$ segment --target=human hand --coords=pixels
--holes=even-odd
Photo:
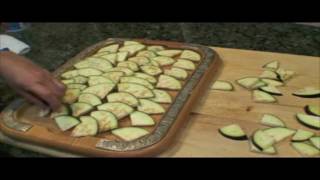
[[[65,86],[51,75],[48,71],[38,66],[33,63],[28,59],[24,57],[11,52],[0,52],[0,75],[4,78],[11,88],[12,88],[19,94],[25,98],[29,101],[44,108],[49,105],[52,110],[55,110],[61,106],[61,99],[64,94],[65,90]]]

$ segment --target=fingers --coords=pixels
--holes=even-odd
[[[41,84],[50,89],[51,92],[58,96],[58,98],[60,98],[64,95],[65,91],[65,87],[64,84],[63,84],[54,78],[49,72],[45,70],[44,77],[45,75],[45,80],[41,82]]]
[[[28,101],[31,103],[32,103],[43,108],[46,108],[47,107],[41,100],[34,96],[30,93],[27,92],[23,90],[18,89],[20,90],[16,90],[16,92],[22,96]]]
[[[48,88],[39,84],[31,87],[30,88],[31,93],[35,95],[35,96],[40,98],[44,101],[50,106],[52,110],[54,110],[58,109],[61,105],[61,103],[58,97]]]

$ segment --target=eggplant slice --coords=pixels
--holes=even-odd
[[[150,100],[144,99],[139,99],[139,106],[137,107],[138,111],[139,111],[149,114],[161,114],[165,112],[165,109],[159,104]]]
[[[171,76],[177,79],[184,80],[188,77],[188,72],[185,70],[180,68],[176,68],[172,67],[171,69],[166,69],[164,70],[164,74],[167,75]]]
[[[155,97],[149,99],[157,103],[170,103],[168,104],[172,103],[172,99],[170,95],[170,94],[165,91],[157,89],[154,89],[153,92],[155,96]]]
[[[265,86],[261,87],[258,89],[269,94],[278,96],[282,96],[282,94],[276,87],[272,86]]]
[[[71,107],[72,112],[72,116],[77,117],[78,117],[87,113],[91,111],[92,109],[93,111],[94,106],[93,106],[90,104],[82,102],[79,102],[71,104],[70,109]]]
[[[81,123],[76,126],[73,130],[71,136],[75,137],[92,136],[96,135],[98,132],[98,123],[96,119],[90,116],[81,116],[80,119]]]
[[[305,141],[311,138],[314,134],[313,132],[308,131],[300,129],[298,129],[292,138],[291,141],[296,142],[300,142]]]
[[[156,86],[156,87],[162,89],[174,90],[178,90],[182,88],[181,82],[176,79],[170,76],[164,75],[160,75],[159,80],[158,78],[158,82]]]
[[[320,116],[320,105],[308,105],[304,107],[306,113],[310,115],[319,116]]]
[[[319,156],[320,152],[319,150],[311,145],[301,142],[295,142],[291,143],[291,146],[300,154],[304,156]]]
[[[316,148],[320,150],[320,136],[314,136],[316,137],[312,137],[311,136],[310,141]]]
[[[91,112],[90,116],[94,117],[97,121],[98,125],[98,132],[100,133],[105,132],[110,130],[115,129],[118,127],[118,121],[115,115],[110,112],[106,111],[95,111]]]
[[[135,110],[130,106],[126,104],[118,102],[109,102],[98,106],[97,109],[99,110],[103,110],[108,111],[114,114],[119,120],[127,116]]]
[[[94,94],[88,93],[84,93],[80,95],[78,99],[78,102],[81,102],[89,104],[93,106],[96,106],[102,104],[102,102],[99,97]]]
[[[127,104],[131,106],[132,107],[137,107],[139,103],[138,99],[133,95],[129,93],[125,92],[114,92],[116,93],[112,93],[107,96],[108,103],[109,102],[119,102]]]
[[[271,95],[265,92],[258,90],[254,90],[253,93],[253,100],[256,102],[269,103],[273,103],[277,102],[277,99]]]
[[[200,54],[194,51],[190,50],[183,50],[183,51],[180,56],[180,58],[185,59],[186,59],[197,62],[201,60],[201,58]]]
[[[270,114],[264,114],[261,120],[261,123],[264,125],[272,127],[286,127],[285,123],[279,118],[277,116]]]
[[[61,131],[66,131],[72,128],[80,123],[80,121],[74,117],[70,116],[57,116],[59,117],[55,117],[54,119],[57,125]]]
[[[268,135],[268,134],[261,130],[258,130],[254,132],[252,139],[252,143],[260,150],[262,150],[272,147],[276,142],[274,138]]]
[[[264,65],[263,64],[263,68],[275,71],[276,70],[279,68],[279,62],[277,61],[273,61],[268,63]]]
[[[152,90],[142,85],[134,83],[119,83],[118,86],[118,91],[121,92],[126,92],[131,94],[138,98],[150,98],[154,97]]]
[[[134,126],[151,126],[155,125],[155,122],[152,117],[145,113],[137,111],[134,112],[130,114],[131,125]]]
[[[142,128],[134,127],[123,127],[118,129],[112,130],[112,134],[116,136],[125,141],[132,141],[147,135],[150,133],[148,131]]]
[[[75,102],[78,98],[81,92],[81,90],[79,89],[68,89],[65,91],[65,95],[63,96],[63,100],[62,100],[64,103],[71,104]]]
[[[158,80],[154,77],[145,73],[137,72],[132,76],[144,79],[148,81],[152,84],[155,84],[157,81]]]
[[[225,137],[235,140],[246,140],[248,139],[246,134],[239,125],[235,124],[231,124],[231,125],[226,126],[219,129],[220,134],[224,136]]]
[[[308,88],[301,89],[293,93],[292,94],[292,95],[305,98],[315,98],[320,97],[320,89],[318,89],[311,87],[306,87]]]
[[[297,120],[302,124],[308,127],[313,129],[320,130],[320,117],[316,116],[308,115],[301,113],[297,113],[296,116]]]
[[[275,141],[278,142],[279,142],[290,136],[293,136],[291,135],[295,134],[296,130],[294,130],[282,127],[277,127],[273,128],[269,128],[262,131],[271,137],[274,138]]]
[[[217,80],[219,81],[215,81],[213,85],[212,84],[211,89],[216,90],[229,91],[233,91],[233,86],[230,82],[226,81],[225,81]]]

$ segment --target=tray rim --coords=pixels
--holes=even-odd
[[[171,118],[175,118],[167,127],[166,131],[161,134],[158,133],[156,141],[150,141],[146,144],[143,144],[142,140],[151,136],[159,126],[159,124],[153,132],[146,136],[130,142],[104,141],[103,144],[107,143],[108,145],[102,145],[109,148],[100,153],[94,152],[88,152],[84,149],[79,150],[82,152],[89,155],[109,156],[108,153],[113,154],[110,156],[118,156],[120,157],[128,155],[153,155],[163,150],[172,140],[175,133],[172,133],[172,129],[180,125],[182,121],[178,119],[184,119],[183,121],[186,121],[187,117],[182,117],[181,113],[188,117],[192,106],[190,104],[191,96],[196,97],[194,93],[189,92],[199,92],[200,87],[205,86],[204,77],[206,75],[215,73],[216,69],[222,63],[217,53],[212,49],[208,47],[196,44],[185,43],[172,41],[164,41],[144,39],[113,38],[109,38],[86,48],[72,58],[68,60],[53,73],[56,76],[71,67],[76,62],[81,60],[80,56],[89,56],[94,53],[98,49],[103,46],[114,43],[118,41],[127,41],[125,40],[137,41],[148,44],[149,43],[154,45],[158,44],[170,47],[175,45],[182,49],[189,49],[198,51],[202,50],[201,54],[207,51],[206,55],[192,75],[189,80],[196,74],[197,70],[201,71],[195,80],[198,80],[185,95],[185,99],[184,104],[180,105],[181,109],[177,112],[176,116]],[[6,134],[14,138],[21,139],[28,141],[29,139],[17,134],[21,134],[22,134],[32,127],[19,126],[15,126],[20,132],[16,134],[12,132],[1,121],[1,128],[4,134]],[[25,102],[22,100],[16,100],[6,107],[1,116],[1,120],[6,119],[9,113],[13,113],[15,106],[19,106]],[[188,81],[184,86],[184,88],[180,90],[176,98],[176,100],[183,90],[187,91],[186,87],[190,82]],[[133,145],[132,145],[134,141],[143,145],[138,148]],[[35,142],[45,146],[47,145],[40,142]],[[62,150],[68,149],[73,150],[69,148],[63,147]],[[166,116],[166,114],[159,123],[160,124]],[[172,109],[173,104],[166,113]],[[182,111],[186,111],[186,113],[182,113]],[[207,57],[209,53],[210,57]],[[208,64],[205,64],[206,60]],[[202,70],[200,67],[202,64]],[[100,139],[99,142],[104,139]],[[56,146],[60,146],[57,143]],[[189,110],[189,112],[185,110]]]

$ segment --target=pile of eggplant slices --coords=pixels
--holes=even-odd
[[[269,128],[261,129],[256,130],[252,135],[248,136],[242,128],[237,124],[231,124],[219,129],[219,132],[225,137],[235,140],[247,140],[249,143],[250,151],[272,155],[277,154],[276,146],[275,145],[286,138],[291,137],[291,146],[302,155],[307,156],[320,156],[320,135],[307,130],[299,129],[295,130],[288,127],[286,125],[280,118],[272,114],[264,114],[261,119],[260,123],[265,126],[269,126]],[[273,61],[266,64],[262,67],[264,70],[259,77],[251,76],[242,78],[235,81],[236,84],[250,91],[254,102],[263,103],[277,103],[277,99],[276,96],[281,96],[284,94],[277,88],[285,85],[288,80],[295,76],[295,72],[281,68],[278,61]],[[320,130],[320,104],[316,105],[307,105],[304,107],[305,113],[297,113],[296,116],[297,121],[306,127],[316,130]],[[313,87],[306,87],[291,94],[300,98],[320,98],[320,89]],[[231,82],[218,80],[212,85],[211,89],[215,90],[230,91],[235,90]]]
[[[64,105],[56,112],[50,112],[50,117],[54,119],[57,125],[61,131],[71,131],[71,137],[95,136],[100,133],[108,132],[124,141],[131,141],[142,137],[150,133],[145,127],[155,126],[157,122],[153,115],[157,115],[165,113],[166,109],[173,101],[173,97],[172,93],[181,89],[184,81],[188,78],[201,59],[200,54],[192,50],[170,49],[164,46],[156,45],[147,45],[134,41],[123,41],[125,42],[110,44],[101,48],[94,54],[74,64],[72,68],[61,74],[60,78],[67,88],[63,101]],[[130,121],[130,126],[121,127],[119,121],[126,119]]]

